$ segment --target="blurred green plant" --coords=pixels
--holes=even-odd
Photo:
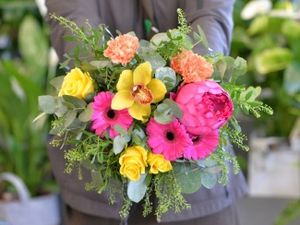
[[[20,57],[12,59],[1,60],[0,65],[0,162],[0,172],[7,171],[12,172],[21,177],[29,189],[32,195],[40,194],[53,188],[53,182],[46,152],[47,134],[47,120],[41,121],[34,123],[32,121],[39,111],[37,103],[37,99],[45,90],[47,81],[49,44],[46,31],[32,15],[27,15],[22,19],[18,33],[18,44]]]
[[[245,20],[241,19],[240,13],[243,8],[249,1],[245,0],[239,0],[236,5],[235,18],[236,25],[233,37],[233,42],[232,51],[233,55],[239,55],[248,59],[249,66],[248,77],[242,82],[247,82],[252,85],[258,85],[263,87],[263,91],[264,101],[274,109],[274,116],[269,118],[264,117],[257,124],[265,127],[266,135],[288,137],[296,120],[300,115],[300,78],[299,74],[300,64],[300,23],[288,16],[293,12],[293,7],[291,1],[273,1],[273,10],[261,14],[257,14],[252,20]],[[277,16],[278,10],[282,10],[280,16]]]

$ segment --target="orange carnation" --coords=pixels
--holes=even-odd
[[[206,61],[206,59],[199,55],[192,52],[192,51],[185,50],[180,53],[172,58],[171,61],[171,66],[178,74],[182,75],[183,78],[185,83],[189,83],[201,81],[205,80],[211,77],[213,73],[213,65]]]
[[[110,58],[113,63],[120,63],[123,65],[125,65],[130,62],[133,58],[136,52],[139,47],[139,42],[138,38],[129,34],[125,34],[119,36],[112,40],[108,41],[107,45],[108,45],[104,52],[104,56]]]

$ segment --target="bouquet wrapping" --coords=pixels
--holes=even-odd
[[[52,95],[39,96],[39,106],[43,112],[38,118],[44,115],[52,115],[50,134],[56,135],[51,144],[56,147],[71,146],[64,152],[66,161],[65,172],[70,173],[74,170],[80,170],[83,166],[90,171],[92,180],[86,184],[87,191],[107,192],[111,204],[119,197],[124,201],[120,213],[121,218],[126,218],[133,203],[143,202],[143,216],[154,212],[159,221],[163,214],[171,210],[178,213],[191,207],[182,194],[194,193],[201,188],[212,188],[218,183],[225,185],[228,181],[228,174],[232,166],[234,173],[239,173],[239,167],[235,156],[224,148],[232,143],[244,151],[249,149],[244,143],[246,139],[235,116],[241,112],[259,117],[263,113],[272,114],[272,109],[257,99],[261,91],[260,87],[246,87],[238,82],[239,77],[245,74],[247,69],[245,60],[239,57],[235,59],[210,50],[204,34],[200,27],[192,32],[184,17],[183,13],[179,8],[178,13],[179,27],[154,35],[150,41],[139,40],[134,33],[118,34],[115,38],[104,24],[92,29],[87,22],[85,28],[78,27],[75,23],[64,18],[52,15],[52,18],[57,20],[64,26],[72,31],[72,35],[66,38],[70,41],[75,41],[77,46],[72,53],[66,54],[66,61],[60,65],[67,73],[57,77],[49,83],[56,89]],[[210,54],[202,56],[192,51],[196,45],[202,45]],[[157,205],[153,205],[151,195],[157,199]]]

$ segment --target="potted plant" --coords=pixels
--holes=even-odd
[[[58,225],[60,222],[59,203],[55,185],[51,175],[51,170],[48,162],[46,150],[47,128],[47,120],[40,120],[38,124],[32,122],[34,118],[38,113],[38,108],[36,100],[46,87],[49,68],[48,63],[49,46],[46,31],[34,17],[30,15],[26,15],[22,20],[18,29],[18,34],[17,38],[19,51],[15,54],[11,54],[9,58],[1,60],[0,67],[0,176],[0,224],[3,220],[15,225],[35,224],[38,225]]]

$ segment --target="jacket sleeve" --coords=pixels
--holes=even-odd
[[[61,26],[58,22],[53,19],[50,19],[49,14],[54,14],[65,17],[73,21],[79,26],[84,26],[87,19],[92,26],[96,26],[102,22],[99,16],[98,9],[98,5],[97,0],[46,0],[46,3],[49,13],[47,17],[47,21],[50,27],[50,33],[52,46],[54,47],[59,57],[60,61],[63,59],[63,55],[73,49],[76,44],[77,43],[67,42],[64,40],[64,36],[71,34],[70,31]]]
[[[197,25],[200,25],[204,31],[207,37],[209,44],[210,48],[214,51],[221,52],[225,54],[229,54],[230,50],[232,32],[233,24],[232,13],[235,0],[183,0],[185,1],[180,1],[182,5],[181,6],[186,13],[187,19],[191,25],[193,29],[197,30]],[[203,49],[199,48],[196,51],[203,53]]]

